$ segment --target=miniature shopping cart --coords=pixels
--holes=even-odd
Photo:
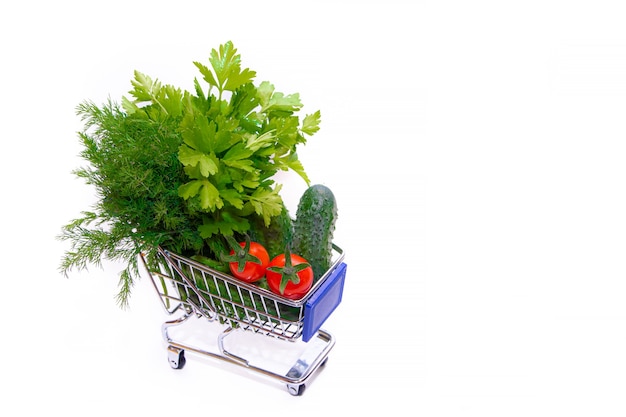
[[[326,273],[316,281],[310,291],[300,300],[290,300],[254,284],[245,283],[233,277],[210,268],[205,265],[162,248],[158,248],[156,267],[149,267],[144,255],[141,258],[164,307],[169,315],[178,314],[178,318],[165,322],[162,326],[162,334],[167,344],[168,360],[173,369],[180,369],[186,364],[185,351],[213,358],[242,367],[255,373],[286,384],[289,393],[295,396],[302,395],[306,383],[326,361],[335,343],[334,336],[319,328],[341,302],[347,265],[343,262],[345,253],[334,244],[332,265]],[[188,337],[183,340],[174,340],[170,333],[173,327],[187,322],[192,316],[204,323],[211,322],[211,327],[221,330],[209,349],[209,343],[191,344]],[[244,340],[227,347],[226,337],[238,333],[233,330],[244,330],[246,335],[253,335],[254,341]],[[291,356],[283,354],[286,350],[295,354],[287,364],[276,364],[268,360],[272,350],[280,351],[280,358]],[[270,345],[263,347],[263,343],[270,340],[281,345],[277,347]],[[262,357],[257,364],[249,355]],[[245,350],[245,355],[234,350]]]

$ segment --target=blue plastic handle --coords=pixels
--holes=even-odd
[[[326,280],[307,301],[305,305],[302,338],[304,342],[308,342],[317,332],[321,326],[341,302],[347,266],[345,263],[341,263]]]

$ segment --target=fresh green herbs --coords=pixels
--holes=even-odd
[[[243,234],[259,224],[266,226],[285,209],[280,194],[281,186],[272,179],[279,170],[294,170],[309,184],[309,180],[296,152],[298,146],[306,143],[306,138],[319,130],[320,111],[301,118],[297,115],[302,107],[298,94],[284,95],[267,82],[254,85],[255,72],[241,67],[241,58],[230,41],[210,53],[209,66],[194,62],[208,88],[204,89],[198,79],[194,80],[194,92],[184,91],[135,71],[129,98],[123,97],[121,106],[111,101],[100,107],[88,101],[78,106],[77,112],[86,126],[79,136],[84,148],[80,155],[89,165],[76,170],[75,174],[97,189],[98,201],[94,208],[64,227],[59,238],[71,241],[71,247],[62,258],[61,269],[66,274],[72,269],[84,269],[89,264],[99,265],[103,258],[125,262],[128,266],[122,271],[118,302],[125,307],[138,271],[138,254],[143,253],[155,260],[155,248],[160,245],[181,254],[203,256],[218,260],[226,246],[225,236]]]

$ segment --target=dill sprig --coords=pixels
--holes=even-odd
[[[110,100],[101,107],[87,101],[77,106],[77,113],[84,123],[84,130],[78,134],[83,148],[80,156],[90,164],[74,171],[75,175],[83,179],[97,191],[97,201],[92,210],[82,212],[81,216],[63,227],[59,239],[71,241],[71,248],[64,255],[61,261],[60,270],[67,275],[69,271],[86,269],[88,265],[102,266],[102,259],[124,262],[127,266],[121,272],[117,302],[126,307],[135,279],[139,277],[138,257],[143,251],[154,263],[156,247],[164,246],[181,253],[202,253],[204,243],[198,232],[199,219],[177,194],[177,189],[187,178],[177,158],[177,152],[181,142],[180,135],[176,132],[177,124],[174,119],[154,120],[129,116],[115,103]]]

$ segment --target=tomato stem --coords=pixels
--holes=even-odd
[[[246,233],[245,238],[245,245],[242,247],[240,243],[235,240],[233,236],[226,236],[227,241],[231,247],[233,253],[229,255],[223,254],[221,256],[222,261],[231,263],[236,262],[238,267],[237,268],[238,272],[243,272],[247,262],[249,262],[261,265],[262,261],[257,257],[250,253],[251,242],[250,238]]]
[[[297,273],[311,266],[307,263],[301,263],[296,265],[292,265],[291,253],[288,245],[284,251],[285,257],[285,264],[281,267],[275,266],[267,268],[268,270],[276,273],[281,274],[281,279],[279,287],[280,294],[283,295],[287,285],[290,281],[297,285],[300,281],[300,277]]]

